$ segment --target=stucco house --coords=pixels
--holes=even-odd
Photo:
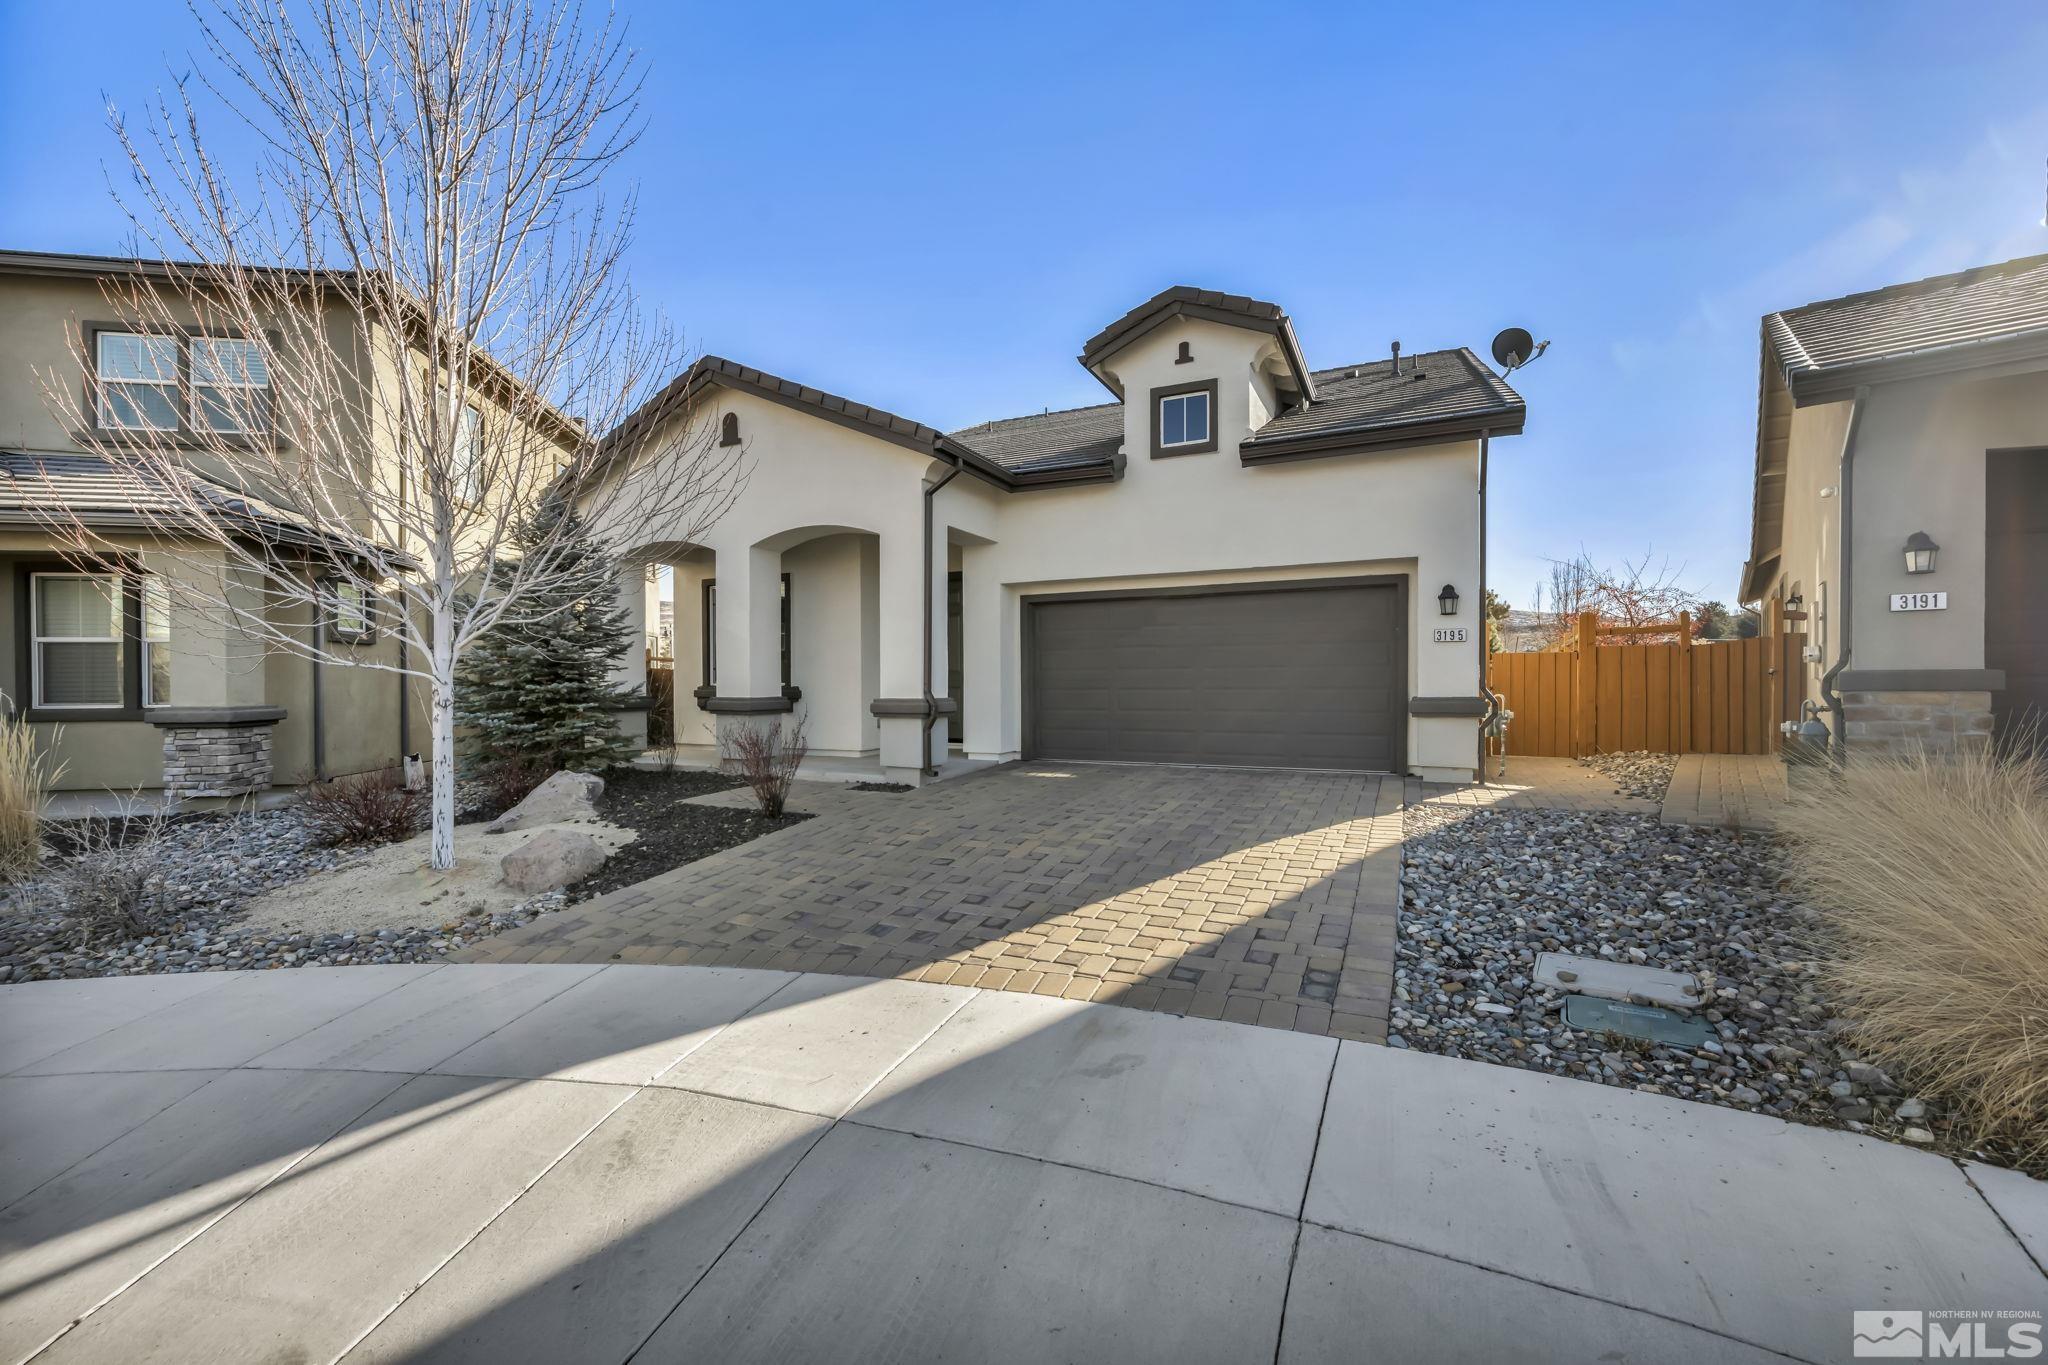
[[[1489,440],[1522,430],[1524,402],[1467,349],[1313,368],[1285,311],[1269,302],[1181,286],[1157,294],[1087,339],[1077,357],[1112,401],[943,430],[720,358],[703,358],[615,434],[621,450],[675,422],[715,422],[719,441],[742,445],[749,477],[734,504],[694,543],[657,524],[610,524],[612,542],[673,570],[678,742],[711,749],[729,729],[802,710],[813,754],[869,761],[895,780],[918,782],[947,760],[1032,758],[1387,771],[1469,781],[1478,763],[1484,479]],[[659,460],[630,464],[620,478],[661,480]],[[646,609],[642,577],[633,571],[624,595]]]
[[[1763,318],[1751,555],[1741,577],[1744,602],[1773,600],[1807,615],[1808,657],[1796,684],[1847,748],[1970,743],[2048,723],[2048,254],[1787,309]]]
[[[288,512],[245,495],[233,470],[205,467],[225,445],[292,441],[272,415],[271,376],[258,348],[197,316],[174,331],[122,319],[106,285],[138,272],[165,279],[164,263],[36,252],[0,251],[0,695],[8,712],[27,717],[65,765],[60,789],[159,792],[185,801],[238,797],[325,777],[391,768],[426,745],[425,690],[386,668],[350,667],[352,662],[393,664],[403,647],[363,603],[317,621],[306,606],[266,608],[266,619],[338,657],[325,663],[253,638],[218,607],[212,611],[164,588],[163,576],[227,557],[203,539],[182,543],[163,535],[161,493],[52,410],[41,375],[77,393],[76,413],[125,441],[147,440],[192,453],[192,480],[244,522],[252,516],[283,537],[303,530]],[[356,316],[337,307],[319,319],[345,375],[363,376],[371,364]],[[392,452],[367,439],[347,455],[372,480]],[[64,550],[65,526],[90,531],[94,562]],[[365,379],[360,411],[376,412],[376,390]]]

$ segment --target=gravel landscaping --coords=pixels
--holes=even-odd
[[[714,772],[678,772],[666,775],[642,770],[620,770],[608,775],[606,791],[597,801],[598,812],[607,822],[634,830],[639,837],[613,855],[598,872],[569,888],[571,901],[581,901],[648,878],[811,818],[791,811],[771,821],[753,810],[688,804],[691,798],[745,785],[738,779]]]
[[[1592,768],[1615,783],[1616,790],[1623,795],[1659,801],[1663,800],[1677,765],[1677,755],[1644,751],[1628,751],[1599,754],[1577,760],[1581,766]]]
[[[485,911],[452,905],[421,911],[425,923],[298,934],[245,922],[245,905],[265,893],[368,858],[369,850],[327,848],[318,842],[306,813],[295,806],[251,814],[205,813],[179,817],[170,824],[158,852],[172,906],[158,932],[132,940],[81,945],[69,916],[30,882],[0,890],[0,984],[70,977],[381,963],[427,963],[545,914],[798,822],[803,815],[765,822],[749,811],[687,805],[687,799],[741,784],[716,773],[654,773],[623,769],[610,775],[598,810],[608,822],[633,828],[640,835],[594,875],[565,890],[541,894],[502,909]],[[459,819],[465,824],[494,817],[482,788],[465,786],[459,794]],[[53,859],[65,840],[63,823],[48,828]]]
[[[1663,825],[1651,816],[1542,810],[1472,812],[1424,805],[1406,812],[1401,915],[1389,1044],[1571,1076],[1925,1144],[1942,1145],[1943,1125],[1932,1107],[1842,1045],[1816,969],[1813,915],[1778,892],[1768,840],[1705,828]],[[1716,1035],[1697,1051],[1568,1029],[1560,1016],[1564,995],[1531,980],[1537,954],[1546,950],[1697,974],[1706,1006],[1699,1013]]]

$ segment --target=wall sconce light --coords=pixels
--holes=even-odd
[[[1909,574],[1924,574],[1933,572],[1938,545],[1923,531],[1916,531],[1907,538],[1904,550],[1906,569]]]
[[[1440,614],[1444,616],[1453,616],[1457,614],[1459,609],[1459,595],[1453,585],[1446,584],[1438,596]]]
[[[1802,594],[1794,593],[1784,601],[1784,606],[1787,611],[1798,611],[1804,608],[1804,600]]]

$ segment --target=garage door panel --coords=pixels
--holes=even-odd
[[[1378,769],[1394,767],[1405,696],[1405,667],[1395,586],[1372,585],[1033,603],[1032,676],[1033,753],[1056,758]]]

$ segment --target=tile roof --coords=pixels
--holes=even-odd
[[[1400,376],[1394,376],[1391,359],[1313,372],[1318,398],[1283,412],[1253,434],[1246,447],[1279,446],[1293,441],[1328,440],[1355,433],[1368,437],[1420,427],[1499,416],[1502,430],[1519,425],[1524,411],[1520,397],[1467,349],[1461,348],[1403,357]],[[1110,462],[1123,439],[1123,404],[1112,403],[986,422],[949,433],[951,439],[1018,473]]]
[[[949,433],[951,438],[1015,473],[1111,462],[1124,437],[1123,404],[1111,403],[992,421]]]
[[[1391,359],[1313,372],[1317,398],[1282,412],[1254,433],[1247,444],[1255,446],[1374,433],[1500,416],[1503,426],[1521,424],[1524,408],[1521,397],[1466,347],[1404,356],[1397,376]]]
[[[190,508],[188,502],[137,471],[89,454],[0,451],[0,523],[115,525],[159,531]],[[222,516],[234,518],[289,539],[310,542],[316,534],[307,524],[274,505],[194,475],[194,490]]]
[[[2034,332],[2048,333],[2048,255],[2038,255],[1806,305],[1767,315],[1764,328],[1790,381],[1815,374],[2006,339]]]
[[[1257,299],[1189,286],[1175,286],[1163,291],[1137,306],[1090,338],[1081,349],[1084,361],[1105,349],[1155,314],[1173,304],[1192,304],[1264,323],[1278,323],[1285,320],[1286,315],[1279,305]]]

